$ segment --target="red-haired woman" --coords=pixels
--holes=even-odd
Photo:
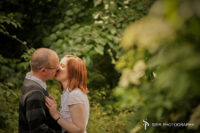
[[[61,85],[61,89],[63,90],[63,94],[61,96],[61,107],[60,114],[57,110],[57,106],[56,102],[53,97],[50,98],[46,97],[46,105],[48,108],[51,115],[63,129],[62,132],[63,133],[66,131],[72,133],[70,132],[75,132],[86,133],[86,127],[88,122],[89,116],[89,103],[87,95],[88,91],[87,86],[87,71],[84,62],[79,58],[75,56],[67,55],[63,57],[60,63],[60,68],[56,75],[56,80],[60,81]]]

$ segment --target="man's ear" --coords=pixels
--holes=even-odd
[[[46,72],[46,69],[45,68],[41,68],[40,71],[41,72]]]

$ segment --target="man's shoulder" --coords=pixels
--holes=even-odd
[[[22,85],[21,90],[21,94],[23,95],[29,92],[30,91],[34,91],[32,90],[36,91],[34,90],[40,91],[45,95],[47,95],[48,92],[42,87],[37,83],[34,81],[29,79],[25,79]]]
[[[21,96],[24,102],[25,99],[32,100],[41,100],[43,101],[46,94],[45,90],[38,84],[35,82],[31,80],[27,79],[25,79],[21,89]]]
[[[25,79],[22,86],[23,87],[27,88],[32,87],[30,88],[34,87],[38,88],[42,88],[39,84],[34,81],[29,79]]]

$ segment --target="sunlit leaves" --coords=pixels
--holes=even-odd
[[[198,12],[194,3],[198,4],[198,2],[194,0],[190,1],[186,0],[182,1],[169,1],[157,1],[152,8],[148,16],[130,25],[124,32],[121,43],[123,48],[127,51],[119,60],[116,67],[122,74],[120,79],[119,86],[115,89],[116,95],[122,98],[120,102],[121,106],[128,106],[139,107],[135,114],[133,117],[133,131],[137,130],[142,132],[143,129],[137,127],[142,124],[140,119],[148,119],[149,123],[154,121],[161,122],[165,121],[170,122],[178,122],[182,121],[193,122],[198,125],[192,128],[184,129],[185,128],[180,129],[180,132],[186,131],[190,132],[190,129],[195,129],[191,132],[198,132],[199,126],[198,119],[195,118],[199,116],[199,99],[200,93],[198,85],[200,80],[199,75],[200,64],[199,43],[200,32],[196,30],[200,25]],[[139,60],[137,58],[137,51],[142,48],[148,51],[146,52],[141,52],[143,56],[140,59],[144,61],[145,65],[144,74],[138,81],[131,78],[140,71],[143,68],[135,69],[134,68]],[[161,128],[149,127],[147,132],[159,132],[163,131]],[[171,128],[168,132],[175,132],[176,128]],[[138,103],[132,103],[127,101],[133,101],[138,99]],[[139,95],[135,96],[135,91],[136,89]],[[194,109],[196,110],[192,113],[190,112]],[[133,73],[134,69],[136,73]],[[132,96],[128,97],[132,94]]]
[[[145,48],[149,50],[150,51],[155,51],[161,41],[172,38],[174,36],[174,32],[172,28],[167,22],[159,18],[148,16],[149,17],[145,17],[139,21],[127,27],[122,38],[122,42],[121,43],[124,48],[127,49],[134,45],[135,43],[139,47]]]
[[[94,8],[95,7],[101,4],[102,2],[102,0],[93,0],[94,4]]]
[[[114,92],[115,95],[117,96],[126,95],[126,97],[121,97],[123,98],[119,100],[116,104],[117,104],[119,103],[121,107],[125,107],[129,106],[127,107],[131,106],[129,107],[134,106],[132,107],[136,106],[140,106],[141,103],[140,98],[141,98],[139,92],[137,88],[132,88],[126,89],[119,87],[117,87]],[[133,96],[134,98],[134,99],[132,98]]]
[[[200,105],[198,105],[194,110],[191,116],[190,117],[190,121],[188,122],[193,123],[194,123],[194,126],[188,127],[190,129],[198,129],[198,128],[200,125]]]
[[[97,45],[97,47],[95,47],[95,51],[101,55],[103,55],[104,51],[104,47],[100,45]]]
[[[119,83],[119,85],[123,87],[127,87],[129,83],[133,83],[134,84],[139,85],[140,83],[139,79],[144,76],[146,68],[146,65],[143,60],[138,60],[135,64],[133,68],[131,69],[127,68],[122,71],[122,73]]]

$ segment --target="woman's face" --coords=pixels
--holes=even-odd
[[[65,57],[61,59],[60,64],[60,68],[58,72],[56,74],[55,79],[61,82],[68,80],[67,79],[67,65],[66,67],[67,58]]]

